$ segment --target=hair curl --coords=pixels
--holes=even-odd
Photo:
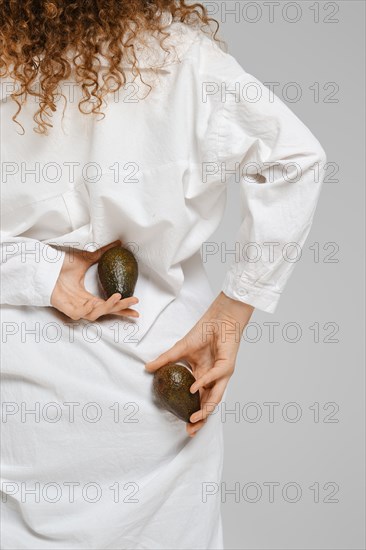
[[[160,15],[164,11],[170,12],[172,20],[199,27],[205,32],[209,28],[215,41],[219,26],[217,20],[209,17],[206,7],[199,3],[187,5],[185,0],[0,0],[0,77],[11,77],[17,85],[17,90],[10,95],[19,108],[11,119],[24,129],[16,119],[29,94],[39,100],[39,107],[32,119],[38,124],[34,131],[41,134],[48,134],[48,127],[53,127],[49,119],[56,110],[57,89],[60,82],[68,78],[74,67],[76,83],[82,88],[82,98],[78,107],[82,114],[103,114],[100,110],[105,95],[119,90],[127,81],[121,62],[128,51],[132,53],[132,72],[142,78],[138,65],[133,42],[141,30],[158,33],[160,46],[165,50],[163,42],[171,34],[163,28]],[[103,86],[98,81],[98,56],[100,52],[108,60],[108,72],[103,77]],[[92,103],[92,110],[84,111],[82,106]],[[39,82],[37,91],[32,85],[38,78]],[[71,58],[68,54],[70,47],[75,55]],[[210,27],[212,21],[216,26],[214,33]],[[125,30],[132,32],[125,40]],[[111,87],[111,81],[116,83],[117,87]],[[107,48],[101,52],[102,44]]]

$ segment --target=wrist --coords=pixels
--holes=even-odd
[[[252,306],[244,302],[228,297],[222,290],[218,296],[216,300],[217,305],[220,311],[234,319],[241,324],[242,331],[248,323],[255,308]]]

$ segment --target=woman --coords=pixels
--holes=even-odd
[[[211,22],[204,7],[174,0],[79,1],[1,0],[2,258],[2,506],[3,548],[10,549],[128,549],[214,549],[223,548],[219,495],[223,450],[222,427],[218,408],[234,369],[242,333],[255,308],[273,313],[294,265],[282,252],[289,241],[301,248],[309,232],[324,175],[325,153],[307,127],[257,79],[245,71],[203,28]],[[243,254],[230,265],[218,297],[212,293],[200,256],[200,245],[212,235],[223,215],[228,181],[239,185],[243,217],[237,238]],[[167,362],[183,359],[191,364],[196,381],[190,389],[201,393],[201,408],[187,425],[153,401],[151,374]],[[134,252],[140,272],[133,297],[124,299],[117,293],[105,301],[98,286],[97,263],[105,249],[122,244]]]

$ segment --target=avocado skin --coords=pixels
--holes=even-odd
[[[133,296],[138,276],[138,265],[135,257],[128,249],[118,246],[107,250],[101,257],[98,264],[98,274],[101,285],[105,293],[108,298],[115,293],[120,293],[122,298],[127,298]]]
[[[154,374],[153,387],[154,395],[161,406],[172,413],[180,419],[188,423],[191,415],[200,410],[200,396],[199,391],[192,394],[189,389],[191,385],[195,382],[195,378],[188,368],[175,363],[169,363],[158,369]]]

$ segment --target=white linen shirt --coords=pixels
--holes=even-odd
[[[0,82],[2,231],[1,283],[2,355],[2,403],[17,405],[19,400],[30,414],[26,421],[13,409],[2,424],[2,484],[4,500],[2,528],[5,547],[44,550],[98,548],[121,549],[223,549],[219,493],[203,500],[203,486],[220,487],[224,455],[222,415],[213,413],[195,439],[188,438],[183,421],[157,406],[152,394],[152,378],[143,365],[172,347],[202,316],[214,298],[200,253],[201,245],[210,238],[223,217],[228,184],[237,185],[243,212],[236,241],[249,253],[262,249],[257,262],[243,255],[229,266],[222,288],[226,295],[272,313],[295,263],[284,260],[283,249],[291,241],[302,247],[311,225],[324,174],[325,153],[317,140],[298,118],[260,82],[244,70],[237,61],[199,31],[178,22],[168,24],[172,37],[163,43],[170,53],[160,50],[153,35],[148,39],[149,50],[136,43],[143,81],[134,81],[128,58],[124,62],[129,83],[118,94],[106,97],[105,118],[81,114],[78,109],[81,92],[72,79],[59,86],[68,103],[59,98],[48,137],[33,132],[36,104],[31,100],[24,105],[18,118],[26,133],[11,120],[18,107],[8,96],[14,87],[8,78]],[[140,268],[134,295],[140,299],[134,308],[142,314],[135,320],[104,316],[95,323],[72,321],[50,306],[51,296],[62,266],[65,248],[91,249],[119,239],[135,253]],[[36,479],[43,495],[49,485],[61,488],[60,499],[23,499],[23,487],[33,487]],[[101,489],[101,500],[88,502],[78,490],[88,487],[92,480]],[[95,265],[88,270],[84,281],[89,292],[100,293]],[[58,422],[45,421],[43,410],[50,405],[57,405],[62,414]],[[101,418],[88,422],[82,413],[85,405],[97,405]],[[132,484],[139,490],[132,504],[123,490]],[[75,421],[69,421],[64,405],[76,405]],[[75,485],[77,495],[71,503],[66,488]],[[32,419],[36,403],[42,412],[40,422]],[[113,499],[115,485],[121,489],[122,499]],[[115,407],[126,413],[116,422]],[[136,418],[129,421],[131,404]],[[187,522],[200,528],[187,529]],[[248,178],[246,172],[260,176]],[[227,177],[234,170],[234,180]]]
[[[258,261],[245,255],[230,265],[222,285],[224,294],[267,312],[274,312],[282,292],[295,264],[285,259],[282,249],[290,242],[302,247],[310,229],[324,176],[325,152],[312,133],[285,104],[204,33],[178,22],[168,24],[171,37],[163,43],[174,47],[167,53],[160,49],[154,35],[148,38],[149,50],[136,42],[138,62],[145,83],[152,77],[152,89],[144,99],[149,87],[138,80],[106,98],[105,118],[81,114],[77,108],[82,92],[70,82],[62,82],[61,89],[68,99],[63,116],[64,101],[59,99],[48,136],[33,133],[36,105],[32,99],[24,105],[18,119],[25,129],[25,135],[12,119],[17,107],[8,95],[15,88],[9,79],[1,79],[2,257],[2,303],[18,306],[48,306],[62,265],[64,252],[56,250],[49,245],[83,247],[101,246],[119,238],[130,246],[139,261],[140,274],[135,293],[143,306],[140,322],[140,338],[145,333],[159,314],[179,293],[184,282],[183,263],[199,253],[202,243],[210,238],[222,219],[230,173],[240,189],[242,217],[236,240],[249,251],[261,250]],[[123,66],[133,80],[127,59]]]

